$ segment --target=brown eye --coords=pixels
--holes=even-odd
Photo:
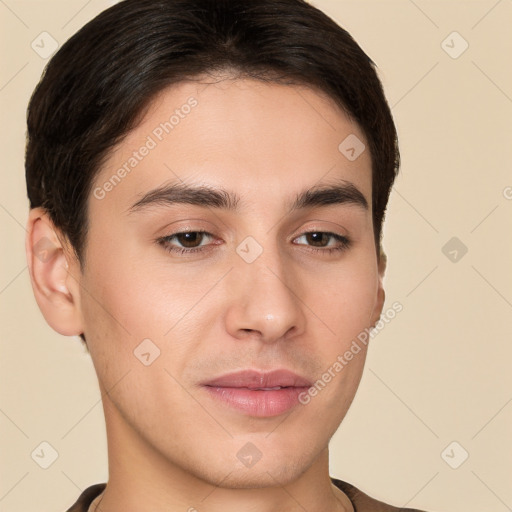
[[[183,231],[158,239],[157,242],[170,252],[187,253],[191,253],[205,250],[208,244],[201,244],[207,238],[213,238],[213,235],[205,231]]]
[[[198,232],[185,232],[174,235],[177,241],[182,245],[187,248],[192,248],[196,247],[201,242],[204,237],[204,233]]]
[[[316,231],[310,231],[296,238],[296,240],[303,238],[306,240],[307,244],[312,246],[310,250],[323,253],[331,253],[335,251],[342,251],[348,249],[352,243],[349,238],[335,233]],[[328,244],[332,238],[336,242],[333,244]],[[297,244],[301,246],[306,244]]]
[[[310,243],[315,246],[319,246],[323,247],[328,244],[329,238],[332,238],[331,237],[328,233],[320,232],[310,232],[306,234],[305,233],[306,239],[309,243]]]

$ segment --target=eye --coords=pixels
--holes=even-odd
[[[202,243],[206,240],[215,238],[213,235],[205,231],[182,231],[157,239],[157,242],[168,252],[183,254],[187,254],[208,251],[211,245],[218,245],[218,243]],[[349,248],[351,244],[351,240],[347,237],[335,233],[316,231],[310,231],[294,239],[297,240],[304,238],[311,246],[307,249],[318,253],[328,254],[345,250]],[[296,245],[304,245],[306,244],[300,243]],[[330,243],[334,240],[334,244]]]
[[[308,250],[324,253],[332,253],[336,251],[343,251],[349,248],[351,244],[351,241],[348,237],[334,233],[317,231],[312,231],[305,233],[295,239],[296,240],[303,238],[309,243],[314,245]],[[328,243],[333,240],[335,241],[334,245]],[[303,243],[298,245],[304,245]]]
[[[208,237],[213,238],[213,235],[205,231],[182,231],[158,239],[157,242],[170,252],[185,253],[191,253],[203,251],[205,246],[200,244]],[[172,243],[174,240],[179,243],[181,247]]]

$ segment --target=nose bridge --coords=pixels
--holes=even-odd
[[[229,328],[234,336],[240,336],[240,332],[258,331],[265,340],[272,341],[285,335],[290,329],[299,330],[303,329],[305,321],[300,301],[293,286],[293,282],[298,283],[292,276],[293,269],[286,262],[276,243],[268,235],[264,246],[251,237],[247,237],[236,249],[235,267],[233,278],[237,280],[236,296],[232,296]]]

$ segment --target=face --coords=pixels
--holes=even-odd
[[[82,326],[104,396],[107,430],[144,448],[156,463],[181,468],[205,480],[235,487],[261,487],[296,478],[322,453],[344,417],[356,391],[366,355],[365,346],[340,370],[332,370],[360,332],[374,324],[381,312],[383,296],[374,240],[371,205],[371,161],[368,149],[354,159],[338,148],[349,135],[357,154],[366,141],[362,132],[326,96],[305,87],[266,84],[251,80],[222,80],[215,84],[183,83],[163,92],[151,104],[142,121],[110,155],[94,183],[87,210],[90,221],[83,274],[75,269],[81,288],[79,304]],[[303,382],[288,382],[289,389],[246,390],[231,383],[204,385],[241,369],[264,373],[285,369],[303,378]],[[303,392],[317,380],[329,381],[313,396]],[[258,381],[261,387],[278,387],[277,381]],[[322,377],[331,367],[331,378]]]

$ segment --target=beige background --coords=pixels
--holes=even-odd
[[[391,197],[385,229],[385,247],[390,261],[386,278],[387,307],[397,300],[405,309],[374,338],[362,382],[353,406],[331,443],[331,475],[347,480],[379,499],[401,506],[417,507],[434,512],[512,511],[512,381],[510,367],[512,353],[512,187],[512,65],[511,0],[433,1],[424,0],[372,1],[315,0],[316,4],[346,28],[378,65],[399,132],[403,163],[401,173]],[[59,336],[47,326],[33,298],[24,255],[24,228],[28,212],[23,167],[25,108],[46,61],[31,49],[31,42],[46,30],[60,43],[112,2],[98,0],[38,1],[0,0],[1,71],[0,84],[2,162],[0,180],[1,265],[0,284],[1,329],[0,444],[0,512],[64,511],[85,487],[107,479],[106,442],[100,396],[91,360],[76,339]],[[47,470],[41,468],[30,456],[43,440],[57,449],[59,457]],[[456,263],[445,256],[442,247],[454,236],[469,249]],[[461,462],[464,449],[470,457],[456,469],[449,467]],[[465,40],[470,46],[457,58],[451,58],[462,49]]]

